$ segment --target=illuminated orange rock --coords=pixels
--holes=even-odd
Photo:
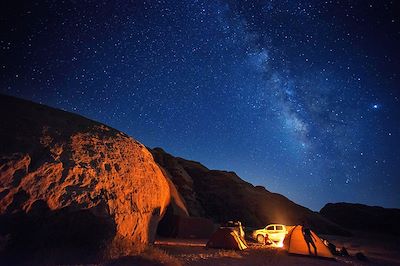
[[[0,124],[0,235],[9,235],[22,242],[39,241],[45,246],[55,246],[71,242],[71,246],[82,245],[91,249],[93,244],[97,248],[112,247],[116,253],[124,253],[127,246],[132,245],[138,247],[153,240],[158,222],[169,202],[170,192],[168,182],[146,147],[123,133],[104,125],[74,114],[11,97],[0,95],[0,112],[2,116]]]

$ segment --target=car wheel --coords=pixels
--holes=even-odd
[[[259,234],[258,236],[257,234],[257,242],[263,244],[265,244],[264,240],[265,242],[265,240],[263,235]]]

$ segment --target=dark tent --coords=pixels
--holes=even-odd
[[[243,250],[247,248],[247,244],[243,238],[241,238],[235,230],[228,228],[219,228],[211,237],[209,241],[207,243],[206,247],[213,248],[230,249],[239,250]]]

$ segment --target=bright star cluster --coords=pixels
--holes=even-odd
[[[1,71],[0,88],[1,92],[77,113],[120,129],[150,147],[160,146],[172,154],[201,162],[210,168],[236,171],[243,179],[287,196],[296,202],[316,210],[328,202],[346,201],[400,208],[400,118],[399,97],[400,41],[399,4],[395,1],[317,1],[313,0],[295,1],[260,0],[248,1],[201,0],[183,1],[122,1],[27,1],[22,4],[7,4],[1,10]]]

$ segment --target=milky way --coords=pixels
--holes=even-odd
[[[317,210],[328,202],[346,201],[400,208],[400,116],[399,99],[400,39],[400,4],[390,1],[198,1],[104,1],[82,1],[72,2],[50,1],[28,2],[14,6],[1,5],[1,71],[0,92],[6,93],[84,115],[122,130],[150,147],[160,146],[172,154],[201,162],[210,168],[232,170],[251,183],[285,195],[296,202]]]

